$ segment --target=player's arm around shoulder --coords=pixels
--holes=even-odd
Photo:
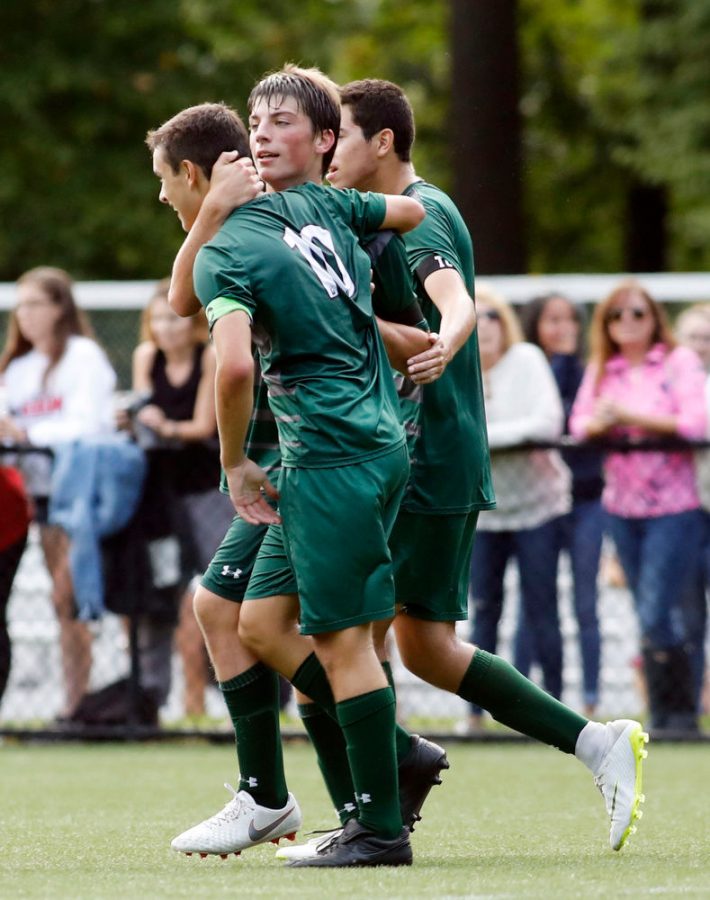
[[[453,268],[445,268],[433,272],[426,277],[423,286],[428,296],[441,314],[441,322],[440,329],[435,341],[429,349],[411,358],[408,364],[408,376],[417,383],[429,383],[441,376],[450,361],[470,337],[476,325],[475,307],[472,299],[459,272]]]
[[[385,194],[385,216],[379,230],[390,229],[403,233],[413,230],[424,220],[426,213],[424,206],[415,198],[402,195],[395,195]]]
[[[202,246],[213,238],[233,210],[263,194],[263,186],[250,159],[239,157],[237,151],[225,151],[219,156],[212,170],[209,189],[202,202],[198,214],[175,259],[172,270],[168,300],[175,313],[184,317],[195,315],[200,309],[200,302],[196,296],[193,281],[193,269],[197,255]]]

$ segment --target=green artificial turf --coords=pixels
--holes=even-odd
[[[607,819],[602,800],[586,770],[575,759],[538,745],[453,745],[448,749],[451,766],[441,787],[433,789],[413,838],[415,861],[411,868],[356,870],[290,870],[274,857],[271,843],[244,853],[239,859],[184,857],[168,849],[172,836],[218,810],[229,798],[221,782],[237,780],[233,748],[195,743],[136,745],[22,745],[7,741],[0,748],[0,898],[146,898],[201,897],[336,898],[591,897],[710,896],[710,745],[651,745],[645,773],[646,811],[638,832],[619,854],[609,850]],[[304,830],[335,824],[310,747],[300,742],[285,749],[289,784],[305,812]]]

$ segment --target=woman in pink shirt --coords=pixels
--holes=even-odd
[[[643,657],[649,693],[651,727],[658,729],[697,729],[679,602],[688,574],[695,570],[701,538],[701,520],[692,449],[675,451],[609,452],[604,465],[605,483],[602,501],[608,516],[608,529],[614,540],[629,585],[633,593],[640,624]],[[623,281],[595,310],[590,332],[591,358],[573,408],[569,426],[573,435],[582,439],[606,438],[635,440],[669,438],[703,439],[707,429],[704,390],[705,375],[698,358],[689,348],[677,347],[662,309],[636,281]]]

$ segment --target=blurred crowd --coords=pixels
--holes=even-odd
[[[710,451],[692,445],[708,438],[710,391],[710,303],[684,308],[672,327],[663,308],[637,281],[626,280],[595,305],[587,322],[586,308],[555,292],[515,307],[482,282],[476,289],[478,329],[497,509],[481,512],[471,563],[470,589],[472,641],[494,652],[506,597],[505,578],[509,564],[517,566],[520,598],[512,661],[525,675],[537,663],[546,690],[558,698],[562,691],[563,652],[558,605],[559,561],[564,552],[569,558],[582,671],[584,713],[592,718],[598,711],[602,644],[597,591],[601,568],[631,591],[640,635],[638,668],[652,730],[693,733],[707,705],[705,653],[710,562]],[[75,302],[71,278],[60,270],[43,266],[21,276],[0,362],[0,700],[8,682],[12,652],[6,617],[12,585],[34,521],[50,577],[60,642],[65,697],[59,724],[99,721],[109,708],[120,722],[130,695],[127,681],[91,695],[92,635],[90,624],[108,610],[122,616],[139,680],[142,721],[154,725],[169,694],[175,654],[183,667],[185,715],[197,722],[205,713],[205,692],[212,678],[192,603],[195,582],[210,560],[234,514],[229,498],[219,490],[220,471],[214,400],[215,361],[203,315],[181,320],[167,302],[168,282],[161,282],[145,307],[133,359],[131,391],[117,393],[115,371]],[[472,707],[466,729],[485,728],[485,710]]]

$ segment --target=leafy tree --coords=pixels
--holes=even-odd
[[[250,87],[265,71],[280,67],[286,60],[319,65],[339,80],[375,75],[392,78],[405,85],[419,109],[418,159],[425,174],[445,168],[446,151],[440,128],[447,69],[442,63],[444,4],[415,1],[405,5],[387,0],[307,0],[297,5],[281,0],[182,0],[112,0],[27,0],[23,3],[0,6],[0,30],[13,38],[5,42],[0,67],[0,163],[4,172],[0,187],[0,214],[7,225],[0,235],[0,279],[13,279],[26,268],[41,263],[62,265],[78,278],[156,277],[166,273],[181,233],[176,220],[157,206],[157,186],[143,142],[146,132],[189,103],[221,99],[243,109]]]
[[[64,265],[77,277],[111,278],[160,275],[166,271],[174,251],[179,225],[157,207],[157,186],[143,141],[147,131],[190,102],[227,97],[238,83],[235,70],[217,66],[211,47],[201,38],[193,35],[179,3],[163,0],[134,3],[129,0],[63,0],[28,0],[21,4],[2,4],[0,15],[0,30],[13,38],[5,42],[0,75],[0,161],[4,174],[0,187],[0,211],[7,226],[0,234],[0,278],[11,279],[28,267],[41,263]]]
[[[710,265],[707,237],[710,226],[710,74],[707,61],[710,53],[710,0],[636,0],[638,26],[617,39],[609,56],[600,106],[600,119],[620,137],[614,148],[614,158],[646,183],[664,191],[668,198],[670,222],[670,267],[678,269],[703,269]]]
[[[624,268],[625,199],[633,176],[613,152],[618,137],[599,113],[602,97],[613,95],[607,80],[607,69],[618,40],[632,32],[638,21],[634,11],[614,0],[521,0],[520,32],[524,75],[521,108],[525,123],[524,134],[525,183],[531,270],[544,272],[585,271],[612,271]]]

